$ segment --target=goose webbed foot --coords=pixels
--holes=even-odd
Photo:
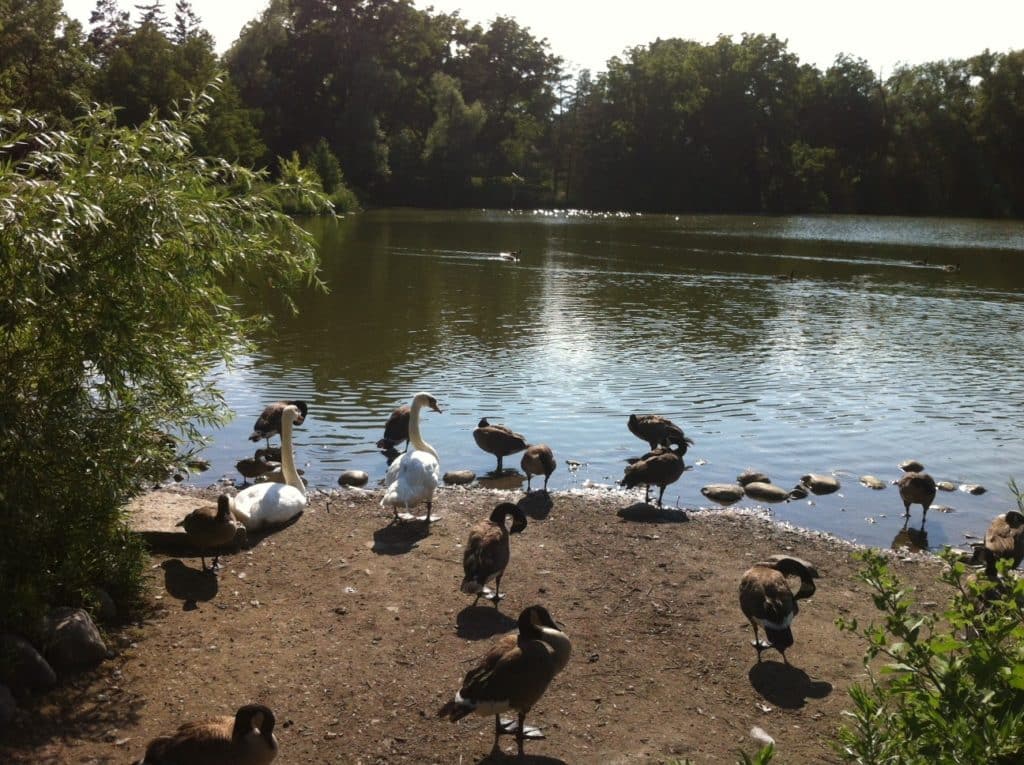
[[[533,726],[528,726],[516,719],[512,718],[496,718],[496,733],[500,728],[500,735],[514,735],[518,739],[541,740],[545,738],[544,734],[540,728]]]

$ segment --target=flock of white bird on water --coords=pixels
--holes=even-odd
[[[499,751],[501,736],[514,736],[520,758],[526,740],[544,738],[539,728],[526,725],[525,718],[569,660],[572,649],[567,633],[542,604],[527,606],[517,617],[518,631],[500,637],[466,675],[457,693],[437,713],[454,722],[472,713],[494,716],[494,751]],[[300,401],[279,401],[267,406],[257,421],[251,440],[267,439],[267,449],[257,451],[257,467],[272,478],[218,498],[217,506],[197,508],[181,521],[191,543],[201,551],[202,569],[206,571],[205,553],[215,553],[210,574],[216,576],[218,560],[215,551],[234,540],[238,522],[249,532],[280,526],[294,520],[307,505],[306,487],[295,466],[291,431],[307,417],[307,405]],[[239,765],[267,765],[277,754],[273,712],[264,705],[247,704],[233,715],[187,723],[172,734],[152,739],[138,765],[187,762],[199,765],[230,762]],[[381,506],[393,510],[392,523],[432,523],[433,493],[441,481],[439,453],[423,437],[420,421],[423,408],[441,413],[435,397],[425,391],[391,414],[378,447],[393,455],[385,477]],[[810,562],[780,553],[753,565],[739,579],[739,607],[752,626],[758,662],[764,650],[775,649],[786,661],[785,652],[794,642],[791,624],[799,611],[798,601],[814,595],[818,573]],[[501,578],[510,560],[510,535],[523,531],[528,521],[521,507],[505,501],[471,529],[464,551],[462,592],[499,603]],[[649,503],[651,487],[659,487],[658,506],[666,488],[684,473],[683,455],[692,442],[675,423],[659,415],[630,415],[627,428],[651,447],[645,455],[629,460],[621,484],[627,487],[645,485],[645,503]],[[483,418],[473,433],[477,445],[497,458],[496,473],[503,471],[503,458],[523,451],[521,466],[530,482],[534,476],[544,476],[544,492],[556,462],[550,448],[543,444],[529,445],[521,434]],[[809,491],[821,494],[839,489],[834,477],[809,474],[789,492],[772,484],[765,475],[746,470],[734,484],[713,484],[702,488],[704,495],[726,506],[744,496],[777,502]],[[1016,569],[1024,557],[1024,514],[1011,510],[994,518],[982,543],[976,545],[973,562],[984,566],[984,575],[995,581],[1000,577],[995,562],[1007,557]],[[896,483],[908,518],[911,504],[922,505],[922,522],[935,497],[938,485],[918,462],[902,463],[904,474]],[[280,434],[279,466],[269,461],[278,451],[269,448],[269,438]],[[425,504],[426,515],[414,516],[410,511]],[[399,455],[394,448],[406,441],[406,450]],[[795,593],[789,579],[800,580]]]

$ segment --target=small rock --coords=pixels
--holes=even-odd
[[[911,459],[903,461],[899,464],[899,468],[905,472],[923,472],[925,468],[922,463],[916,460]]]
[[[881,490],[886,488],[886,483],[872,475],[863,475],[859,480],[862,485],[873,490]]]
[[[702,495],[715,502],[724,506],[731,505],[744,497],[744,487],[739,484],[710,484],[701,488]]]
[[[801,483],[809,488],[811,492],[817,495],[823,495],[833,493],[840,489],[840,482],[834,476],[821,474],[807,474],[801,477]]]
[[[750,734],[751,738],[753,739],[763,746],[774,745],[775,741],[768,733],[758,726],[751,727]]]
[[[112,597],[104,590],[95,586],[90,592],[91,598],[95,604],[95,615],[103,624],[114,624],[117,620],[117,607]]]
[[[943,491],[950,492],[955,491],[957,487],[953,482],[949,481],[940,481],[936,483],[936,488]]]
[[[86,610],[62,607],[53,610],[47,617],[44,628],[45,656],[55,671],[62,674],[90,668],[107,658],[108,652],[97,628]]]
[[[795,500],[801,500],[806,498],[809,493],[808,487],[803,484],[797,484],[789,491],[789,498]]]
[[[446,472],[443,477],[445,484],[450,485],[466,485],[472,483],[476,478],[476,474],[471,470],[458,470]]]
[[[737,483],[745,487],[750,483],[755,482],[770,484],[772,480],[764,473],[748,468],[741,473],[737,478]]]
[[[0,681],[16,694],[21,695],[28,692],[51,689],[56,683],[57,679],[54,670],[38,651],[26,640],[19,636],[3,632],[0,636],[0,655],[6,657],[5,661],[0,662]]]
[[[758,481],[755,481],[745,484],[744,489],[747,496],[758,501],[769,502],[783,502],[789,499],[789,491],[770,483]]]
[[[365,471],[357,470],[347,470],[342,473],[338,480],[339,485],[344,486],[348,486],[361,487],[366,485],[369,480],[369,476]]]
[[[981,495],[987,492],[986,487],[976,484],[964,484],[959,487],[961,491],[963,491],[972,495]]]

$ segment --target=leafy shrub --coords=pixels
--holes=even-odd
[[[942,555],[948,565],[941,578],[953,588],[953,600],[942,618],[915,613],[907,594],[878,552],[862,553],[866,566],[861,578],[872,587],[875,606],[883,613],[882,623],[860,630],[868,644],[865,665],[879,655],[889,660],[881,669],[882,678],[869,669],[869,682],[851,688],[852,724],[839,731],[839,749],[845,761],[861,763],[1024,763],[1024,580],[1007,575],[1011,561],[1000,561],[998,582],[976,574],[968,576],[966,567],[956,554],[947,549]],[[858,631],[858,624],[840,621],[841,628]]]
[[[197,425],[220,421],[226,414],[219,394],[206,380],[211,363],[230,360],[256,317],[242,317],[224,289],[230,282],[272,284],[284,288],[317,281],[317,254],[312,238],[278,210],[262,175],[222,161],[194,157],[188,135],[202,125],[211,99],[203,93],[172,119],[149,118],[136,128],[118,128],[112,111],[94,106],[66,130],[51,130],[45,122],[16,111],[0,114],[0,594],[0,628],[31,633],[47,606],[82,603],[93,586],[102,586],[124,604],[140,592],[143,548],[125,528],[124,505],[131,496],[165,476],[186,443],[198,441]],[[285,190],[318,211],[329,208],[317,189],[296,184]]]

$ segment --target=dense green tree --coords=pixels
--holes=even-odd
[[[311,237],[275,207],[279,191],[243,167],[197,158],[187,137],[205,119],[202,96],[177,119],[149,118],[136,128],[118,126],[109,110],[90,111],[63,131],[54,131],[41,121],[11,111],[0,118],[0,318],[0,592],[0,628],[32,631],[47,606],[80,603],[97,584],[123,602],[138,594],[142,570],[142,544],[126,531],[123,510],[126,499],[167,474],[181,444],[198,437],[196,425],[220,420],[223,412],[208,374],[211,364],[229,359],[248,334],[253,318],[239,315],[225,288],[243,289],[255,269],[261,285],[273,284],[286,289],[316,280],[316,249]],[[322,211],[327,200],[301,178],[287,191]]]
[[[0,0],[0,109],[13,108],[68,114],[76,109],[79,96],[88,91],[89,71],[82,44],[82,27],[64,15],[61,0]]]

